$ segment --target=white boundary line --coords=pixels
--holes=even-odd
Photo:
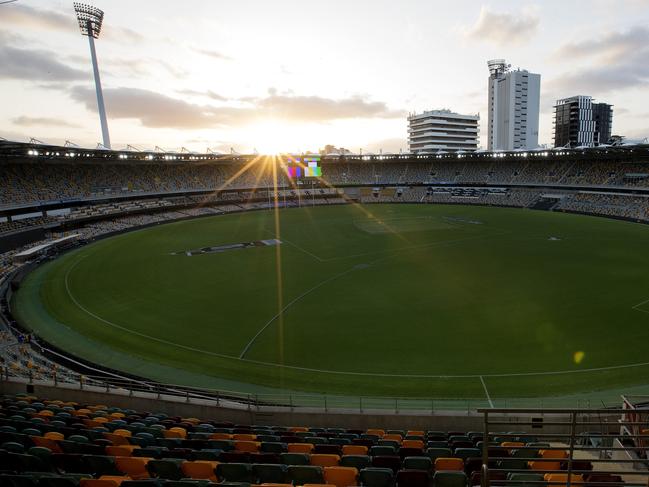
[[[281,242],[285,242],[290,245],[294,247],[300,251],[312,257],[321,263],[326,262],[326,259],[324,259],[303,248],[296,244],[282,237],[280,240]]]
[[[639,308],[646,303],[649,303],[649,299],[647,299],[633,306],[632,305],[632,309],[643,313],[649,314],[649,311]]]
[[[482,375],[480,375],[480,380],[484,389],[486,396],[490,406],[490,408],[494,409],[494,405],[492,401],[486,385]]]
[[[180,344],[172,342],[135,331],[114,323],[99,316],[85,308],[75,299],[70,290],[68,283],[69,273],[86,257],[82,257],[69,268],[65,276],[65,286],[69,297],[78,308],[94,318],[110,326],[132,334],[174,347],[221,358],[236,360],[258,365],[284,368],[292,370],[338,375],[359,376],[370,377],[435,379],[484,378],[545,376],[595,372],[649,366],[649,362],[638,363],[585,369],[552,371],[513,373],[489,374],[434,375],[426,374],[398,374],[363,372],[341,371],[286,365],[237,357],[232,355],[222,354]],[[344,273],[348,273],[356,269],[352,268]],[[323,281],[318,286],[324,285]],[[336,278],[341,277],[337,274]]]
[[[245,355],[256,340],[268,327],[288,309],[294,304],[310,293],[330,282],[354,271],[354,270],[360,269],[356,266],[333,276],[317,284],[301,294],[289,302],[260,329],[245,346],[238,358],[244,360]]]
[[[78,308],[90,316],[112,327],[137,336],[161,343],[190,351],[203,353],[224,358],[233,358],[230,356],[216,353],[194,348],[155,337],[135,331],[105,319],[97,315],[86,308],[77,301],[70,290],[68,279],[71,272],[86,256],[84,256],[73,264],[67,271],[64,279],[66,291],[69,297]]]

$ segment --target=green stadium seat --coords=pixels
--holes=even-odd
[[[359,479],[362,486],[367,487],[392,487],[394,483],[394,473],[392,469],[384,468],[369,467],[362,469],[359,473]]]
[[[287,478],[296,485],[311,484],[320,484],[324,483],[324,472],[322,467],[307,465],[289,465],[287,468]]]
[[[351,467],[357,468],[359,470],[366,468],[371,466],[371,458],[367,455],[342,455],[340,462],[340,466]]]
[[[480,449],[476,448],[456,448],[453,454],[454,457],[465,459],[472,457],[480,457],[482,453]]]
[[[465,473],[460,471],[436,471],[433,476],[433,487],[467,487],[468,479]]]
[[[285,465],[271,464],[252,464],[252,470],[259,483],[276,483],[278,484],[285,483],[287,478],[287,468]]]
[[[254,476],[250,464],[238,463],[220,463],[217,465],[216,472],[217,476],[220,480],[230,482],[254,482]]]
[[[409,456],[404,458],[402,465],[403,469],[416,470],[422,470],[431,471],[433,468],[433,463],[430,457],[424,456]]]
[[[179,480],[185,477],[181,467],[184,460],[176,459],[153,459],[148,462],[146,467],[149,473],[152,477],[156,477],[164,479],[175,480]]]
[[[387,445],[378,445],[376,446],[372,446],[369,451],[369,456],[388,456],[395,455],[396,451],[396,447]]]
[[[282,463],[286,465],[310,465],[310,460],[308,454],[298,453],[282,453],[280,456]]]
[[[282,453],[287,451],[286,444],[279,442],[262,442],[260,445],[260,452],[277,453]]]
[[[452,457],[452,450],[449,448],[427,448],[426,454],[431,460],[434,463],[437,458],[445,458]]]

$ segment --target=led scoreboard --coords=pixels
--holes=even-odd
[[[288,177],[292,179],[313,178],[322,177],[322,169],[320,165],[320,156],[313,156],[295,157],[289,156],[286,162],[286,168]]]

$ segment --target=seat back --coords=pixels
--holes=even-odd
[[[357,485],[358,475],[358,470],[353,467],[328,466],[324,468],[324,479],[326,484],[333,485],[337,487],[345,487]]]

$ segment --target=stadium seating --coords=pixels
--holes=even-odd
[[[450,449],[451,444],[468,441],[475,445],[483,442],[481,434],[436,431],[416,432],[420,442],[399,448],[420,451],[421,455],[400,457],[394,445],[380,445],[390,433],[329,428],[240,425],[107,407],[44,400],[28,396],[4,397],[0,402],[0,485],[48,487],[180,486],[231,485],[328,485],[338,487],[361,485],[371,487],[465,487],[479,484],[482,464],[478,447]],[[509,480],[518,485],[530,480],[544,481],[562,485],[567,481],[566,449],[554,447],[538,451],[538,459],[527,464],[525,460],[509,473],[503,467],[489,470],[492,483]],[[490,456],[507,460],[519,460],[512,455],[531,446],[528,455],[535,456],[534,437],[523,435],[497,443],[498,433],[491,436]],[[592,462],[581,460],[572,462],[572,483],[621,482],[620,477],[594,472]],[[339,439],[360,440],[371,445],[369,449],[341,447],[332,442]],[[340,448],[340,454],[314,453],[311,441]],[[543,463],[545,470],[556,468],[557,472],[543,475],[534,472]],[[416,446],[446,443],[448,448],[432,447],[424,451]],[[281,440],[297,438],[305,441],[298,443],[287,443]],[[259,448],[250,448],[252,442]]]

